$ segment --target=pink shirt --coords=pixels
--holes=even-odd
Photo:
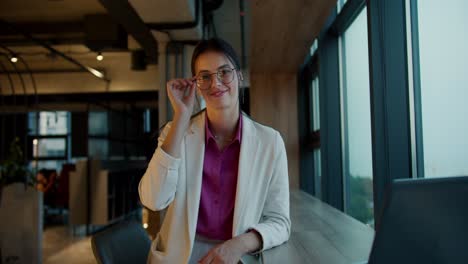
[[[202,184],[201,194],[197,227],[197,234],[201,235],[207,238],[219,240],[227,240],[232,238],[232,231],[234,210],[236,193],[238,169],[240,147],[241,143],[242,118],[240,115],[235,139],[222,151],[219,150],[214,137],[208,126],[208,119],[205,120],[205,151]]]

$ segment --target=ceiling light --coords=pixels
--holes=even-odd
[[[96,58],[98,61],[102,61],[104,58],[102,54],[100,53],[102,52],[99,52]]]
[[[14,55],[12,55],[10,59],[10,60],[12,63],[16,63],[18,60],[18,58]]]
[[[89,72],[90,72],[97,77],[103,79],[105,79],[105,77],[103,73],[95,69],[90,67],[86,67]]]

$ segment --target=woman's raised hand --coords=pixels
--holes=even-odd
[[[168,81],[166,87],[169,98],[174,111],[174,117],[172,125],[161,147],[166,153],[174,157],[180,157],[181,142],[190,120],[191,115],[193,111],[195,96],[196,83],[194,79],[173,79]]]
[[[168,95],[175,114],[186,115],[190,116],[192,114],[194,105],[196,85],[196,81],[193,79],[173,79],[168,81],[166,86]]]

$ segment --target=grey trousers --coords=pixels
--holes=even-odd
[[[203,258],[209,251],[211,249],[215,246],[220,244],[224,242],[225,241],[219,240],[214,240],[210,239],[197,235],[196,234],[195,240],[190,259],[188,263],[191,264],[197,264],[199,260]]]

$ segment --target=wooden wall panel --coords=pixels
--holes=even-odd
[[[278,130],[281,134],[285,143],[287,153],[290,184],[291,189],[299,189],[299,149],[298,126],[297,101],[297,79],[296,74],[252,74],[251,78],[250,99],[251,115],[254,120]]]
[[[297,91],[297,76],[300,66],[304,61],[316,36],[318,35],[331,11],[336,5],[336,0],[296,0],[286,1],[264,0],[254,0],[249,1],[251,13],[250,55],[250,104],[252,117],[259,122],[270,126],[281,132],[286,145],[288,159],[290,183],[291,189],[299,189],[299,149]]]

